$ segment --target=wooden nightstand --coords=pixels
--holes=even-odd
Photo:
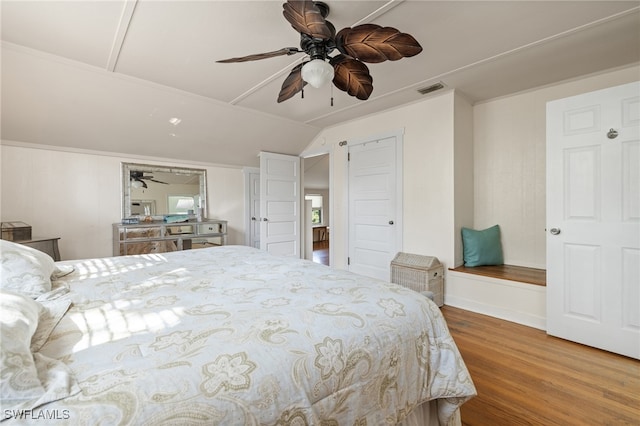
[[[61,237],[47,238],[40,238],[36,237],[29,240],[15,241],[13,242],[31,247],[48,254],[52,257],[54,261],[61,261],[58,245],[58,241]]]

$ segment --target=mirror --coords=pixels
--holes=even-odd
[[[122,163],[122,208],[123,218],[139,216],[144,217],[149,216],[159,220],[168,214],[187,214],[196,215],[199,207],[203,209],[203,219],[207,214],[206,191],[206,170],[200,169],[162,166],[130,163]]]

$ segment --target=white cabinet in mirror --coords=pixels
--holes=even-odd
[[[142,218],[149,217],[157,220],[166,215],[190,215],[194,217],[206,218],[207,213],[206,190],[206,170],[200,169],[131,163],[122,163],[122,218],[137,217]]]

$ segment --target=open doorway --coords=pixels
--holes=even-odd
[[[305,199],[311,201],[311,207],[310,218],[306,218],[305,223],[312,228],[311,232],[313,244],[313,261],[329,266],[330,262],[330,193],[329,182],[330,158],[329,153],[317,156],[305,158],[304,165],[304,189]]]

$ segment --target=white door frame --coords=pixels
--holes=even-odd
[[[343,146],[348,149],[348,147],[371,142],[382,139],[395,137],[396,143],[396,210],[394,219],[396,236],[395,240],[396,244],[396,252],[402,251],[403,243],[403,144],[404,128],[400,128],[392,131],[371,135],[363,138],[346,141]],[[350,243],[348,235],[350,213],[349,208],[349,201],[350,197],[348,189],[349,187],[349,163],[346,155],[343,165],[343,174],[347,180],[346,185],[345,198],[343,202],[346,207],[347,227],[347,238],[344,239],[344,251],[349,257],[349,245]],[[349,271],[349,264],[345,267]]]

